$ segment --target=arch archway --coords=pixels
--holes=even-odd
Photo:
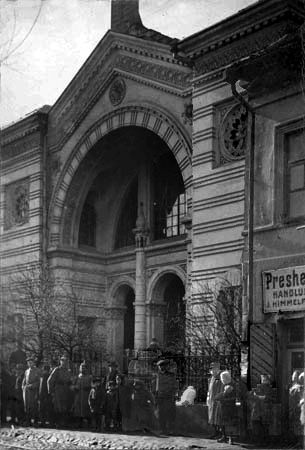
[[[122,277],[122,279],[118,280],[109,291],[109,302],[107,308],[108,321],[107,322],[108,330],[107,335],[108,343],[108,347],[114,355],[123,355],[124,349],[134,349],[134,343],[135,316],[134,303],[135,297],[134,282],[128,277]]]
[[[185,228],[181,221],[186,212],[187,198],[186,191],[180,169],[172,152],[160,137],[151,131],[140,127],[130,126],[119,128],[109,133],[99,141],[95,145],[82,161],[73,178],[66,195],[65,204],[61,219],[61,244],[65,247],[77,248],[81,245],[89,251],[95,249],[101,253],[108,253],[118,249],[134,245],[134,230],[140,201],[144,206],[144,211],[150,232],[151,241],[176,237],[185,233]]]
[[[174,270],[156,274],[154,281],[150,287],[151,291],[150,303],[151,317],[150,330],[151,334],[150,338],[154,337],[158,339],[164,348],[170,348],[180,351],[184,347],[185,339],[185,286],[182,277],[178,276],[179,270]]]
[[[66,206],[66,200],[67,194],[74,176],[84,158],[97,142],[101,140],[104,136],[117,129],[130,126],[145,128],[159,136],[168,147],[175,157],[180,169],[186,191],[190,191],[192,178],[191,165],[191,148],[190,144],[183,135],[174,121],[168,115],[156,109],[143,106],[127,106],[118,109],[106,115],[92,126],[78,143],[68,159],[64,167],[53,194],[50,206],[50,246],[57,246],[62,243],[63,221],[63,211]]]
[[[134,349],[135,314],[134,305],[135,297],[135,293],[133,289],[127,284],[123,284],[118,287],[115,293],[114,299],[114,303],[122,308],[123,314],[123,341],[122,343],[123,349]]]

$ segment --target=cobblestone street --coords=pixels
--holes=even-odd
[[[194,437],[176,436],[162,437],[143,435],[106,434],[83,431],[60,430],[54,429],[18,428],[14,428],[5,427],[0,430],[0,448],[14,450],[28,449],[35,450],[53,449],[60,450],[78,450],[90,448],[93,449],[125,450],[189,450],[212,449],[226,450],[234,448],[234,450],[249,449],[290,449],[302,448],[294,445],[284,445],[284,443],[270,444],[264,447],[254,445],[238,444],[231,445],[202,437]]]
[[[221,444],[216,441],[198,437],[184,437],[178,436],[160,437],[141,435],[107,434],[87,432],[63,430],[24,428],[3,428],[0,433],[0,443],[1,449],[30,449],[34,450],[47,449],[53,449],[60,450],[73,449],[77,450],[86,448],[99,449],[124,450],[148,450],[175,449],[179,450],[200,449],[232,449],[232,446],[225,444]],[[238,450],[245,447],[234,445],[234,449]]]

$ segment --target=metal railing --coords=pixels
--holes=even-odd
[[[198,352],[198,353],[187,350],[183,353],[171,354],[172,355],[145,351],[137,351],[131,350],[125,352],[123,360],[123,371],[128,374],[129,378],[141,378],[149,388],[153,378],[157,372],[157,364],[158,360],[166,358],[171,361],[171,370],[175,371],[177,379],[179,383],[179,390],[178,395],[180,395],[186,387],[192,385],[196,390],[197,393],[196,402],[205,402],[208,389],[208,381],[210,377],[210,367],[212,362],[215,361],[215,357]],[[240,354],[224,354],[216,356],[222,370],[230,370],[233,379],[238,379],[240,372]]]

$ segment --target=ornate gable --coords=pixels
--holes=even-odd
[[[109,88],[115,78],[119,75],[121,79],[130,79],[144,86],[148,86],[182,97],[190,94],[191,78],[191,69],[174,59],[168,44],[162,43],[109,31],[98,45],[52,108],[49,117],[49,144],[53,150],[60,148],[68,140],[96,103]],[[115,106],[115,102],[111,104]]]

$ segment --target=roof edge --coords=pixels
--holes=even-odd
[[[235,40],[240,36],[246,34],[250,34],[260,28],[274,22],[278,18],[288,13],[292,16],[297,23],[302,24],[305,18],[305,4],[300,0],[260,0],[255,3],[245,8],[217,23],[182,40],[176,44],[176,48],[179,52],[183,52],[189,57],[194,58],[198,55],[222,46],[227,44],[229,40]]]

